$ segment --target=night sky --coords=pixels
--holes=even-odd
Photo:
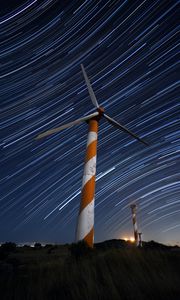
[[[80,66],[83,62],[99,103],[105,108],[106,113],[146,140],[151,146],[145,146],[123,132],[111,126],[105,119],[101,119],[98,138],[98,148],[95,211],[95,241],[133,236],[130,204],[135,201],[138,206],[138,224],[144,240],[154,240],[168,244],[180,244],[180,183],[178,154],[180,143],[178,137],[178,65],[177,61],[178,45],[178,1],[133,1],[79,1],[6,1],[1,5],[0,34],[0,103],[1,111],[0,126],[1,130],[0,141],[0,182],[1,186],[0,201],[0,241],[30,242],[35,241],[44,242],[69,243],[74,241],[80,198],[80,193],[87,134],[88,128],[86,122],[36,142],[35,137],[42,132],[74,120],[95,111],[90,99]]]

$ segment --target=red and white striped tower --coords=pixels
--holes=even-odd
[[[135,204],[131,204],[130,207],[131,207],[132,215],[133,226],[134,232],[134,237],[136,245],[137,247],[139,243],[138,238],[138,231],[137,224],[136,215],[137,205]]]
[[[93,118],[88,121],[89,127],[88,132],[86,152],[85,158],[85,162],[83,175],[82,186],[81,200],[79,213],[77,225],[76,238],[76,242],[83,240],[86,242],[89,247],[93,247],[94,239],[94,212],[95,190],[95,182],[96,168],[97,146],[97,140],[99,120],[103,112],[103,108],[98,108],[99,114],[98,116]]]

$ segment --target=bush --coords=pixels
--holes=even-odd
[[[44,247],[45,249],[52,248],[54,246],[51,244],[46,244]]]
[[[42,247],[41,243],[35,243],[34,246],[35,249],[41,249]]]
[[[2,243],[0,250],[8,253],[11,252],[15,252],[16,250],[16,244],[12,242],[7,242],[3,244]]]

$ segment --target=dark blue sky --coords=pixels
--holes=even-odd
[[[178,66],[177,61],[178,1],[57,1],[53,0],[43,1],[5,1],[1,11],[0,56],[1,64],[0,79],[1,134],[0,138],[1,163],[0,182],[1,186],[0,213],[0,242],[8,241],[23,242],[32,241],[65,243],[74,241],[75,230],[80,200],[80,192],[87,133],[87,123],[66,130],[40,141],[33,140],[37,134],[90,113],[94,112],[79,64],[83,63],[90,78],[99,103],[103,106],[108,114],[149,142],[150,146],[146,147],[119,130],[112,127],[105,120],[101,119],[98,140],[98,150],[95,219],[95,241],[132,236],[133,232],[130,205],[134,200],[138,206],[138,223],[144,239],[176,244],[180,241],[180,189],[178,153],[179,149],[178,129]]]

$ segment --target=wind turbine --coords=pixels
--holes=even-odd
[[[145,141],[121,124],[119,123],[108,115],[104,113],[104,108],[99,105],[90,82],[87,75],[83,65],[81,64],[82,71],[88,90],[91,100],[96,109],[96,112],[56,128],[47,131],[38,135],[35,139],[40,139],[42,138],[58,132],[62,130],[78,124],[82,122],[88,122],[88,130],[86,151],[84,169],[82,183],[82,187],[81,198],[76,234],[76,242],[83,240],[87,243],[89,247],[93,247],[94,239],[94,212],[95,190],[96,161],[97,149],[97,143],[98,127],[101,117],[104,117],[110,124],[127,133],[137,140],[145,145],[149,145]]]
[[[140,245],[139,244],[139,239],[138,241],[139,236],[138,234],[137,219],[136,215],[137,209],[137,205],[134,203],[130,205],[131,210],[132,214],[132,218],[134,233],[134,238],[136,246]]]

